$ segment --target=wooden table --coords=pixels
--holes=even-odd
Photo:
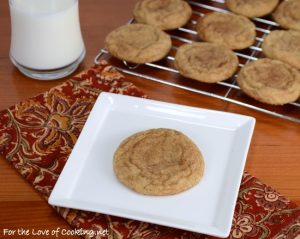
[[[295,123],[279,119],[225,102],[207,97],[191,93],[152,82],[148,82],[133,77],[131,80],[153,99],[194,106],[240,113],[257,117],[257,122],[246,166],[246,170],[300,205],[300,125]],[[43,229],[70,228],[29,184],[23,180],[20,176],[7,162],[4,158],[0,158],[0,237],[3,238],[3,229],[10,229],[14,230],[22,228],[29,229]],[[135,0],[129,0],[125,1],[117,0],[106,1],[102,0],[85,0],[80,2],[80,13],[82,29],[87,51],[87,55],[77,71],[77,73],[93,64],[94,57],[103,46],[104,39],[108,32],[125,23],[131,17],[131,13]],[[0,1],[0,109],[4,109],[20,101],[44,91],[66,80],[65,79],[45,82],[29,79],[21,74],[14,68],[9,59],[10,33],[10,22],[8,1]],[[25,238],[38,238],[35,236],[29,236]]]

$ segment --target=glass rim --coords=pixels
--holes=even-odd
[[[50,9],[49,11],[43,12],[33,12],[33,10],[24,10],[22,7],[16,6],[14,2],[17,0],[9,0],[9,4],[10,12],[12,9],[22,13],[29,13],[33,15],[40,16],[46,16],[54,14],[57,14],[66,10],[72,6],[79,2],[79,0],[47,0],[47,2],[55,2],[53,3],[67,1],[70,2],[65,6],[62,8],[57,9],[59,10]],[[31,0],[31,3],[34,3],[34,0]],[[57,4],[53,4],[55,5]]]

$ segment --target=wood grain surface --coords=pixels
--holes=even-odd
[[[246,170],[300,205],[300,125],[260,113],[229,103],[208,97],[186,92],[186,91],[132,77],[127,77],[145,92],[150,98],[163,101],[193,106],[245,114],[254,116],[257,120],[256,126],[247,161]],[[60,218],[41,196],[26,182],[18,174],[5,159],[0,157],[0,238],[52,238],[48,237],[26,236],[3,236],[4,229],[18,230],[19,228],[41,230],[47,229],[52,230],[59,228],[70,228],[64,220]],[[94,57],[104,45],[104,39],[108,32],[125,23],[131,18],[131,13],[135,0],[129,0],[125,1],[117,0],[106,1],[102,0],[85,0],[80,2],[80,16],[83,35],[87,51],[87,55],[75,74],[92,65]],[[9,60],[10,34],[10,21],[8,1],[0,1],[0,109],[4,109],[22,100],[47,90],[56,85],[61,83],[67,79],[44,82],[28,78],[19,73]],[[74,236],[64,237],[59,238],[78,238]]]

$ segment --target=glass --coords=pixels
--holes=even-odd
[[[24,74],[34,79],[49,80],[65,77],[75,71],[79,64],[83,59],[85,55],[85,48],[81,33],[79,18],[78,0],[9,0],[10,5],[11,23],[12,27],[11,36],[10,58],[13,64]]]

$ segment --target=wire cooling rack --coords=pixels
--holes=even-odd
[[[247,97],[240,89],[236,82],[236,78],[239,72],[228,80],[214,84],[208,84],[194,81],[181,76],[174,66],[174,58],[177,48],[182,44],[200,40],[195,29],[198,18],[203,16],[208,13],[214,11],[228,13],[223,0],[202,0],[197,1],[188,1],[194,11],[191,20],[185,26],[173,31],[167,31],[171,37],[173,45],[169,55],[162,60],[154,63],[148,63],[141,65],[131,65],[126,62],[114,59],[109,53],[107,49],[103,48],[95,58],[95,63],[98,64],[100,59],[105,57],[109,57],[116,69],[123,73],[174,87],[215,98],[232,103],[284,119],[300,123],[300,101],[281,106],[273,106],[261,103]],[[255,23],[257,36],[254,45],[244,50],[235,52],[239,59],[239,70],[248,63],[264,56],[262,52],[261,45],[265,37],[272,30],[280,28],[277,23],[267,17],[265,18],[254,18],[253,21]],[[129,23],[130,24],[134,22],[133,18]]]

